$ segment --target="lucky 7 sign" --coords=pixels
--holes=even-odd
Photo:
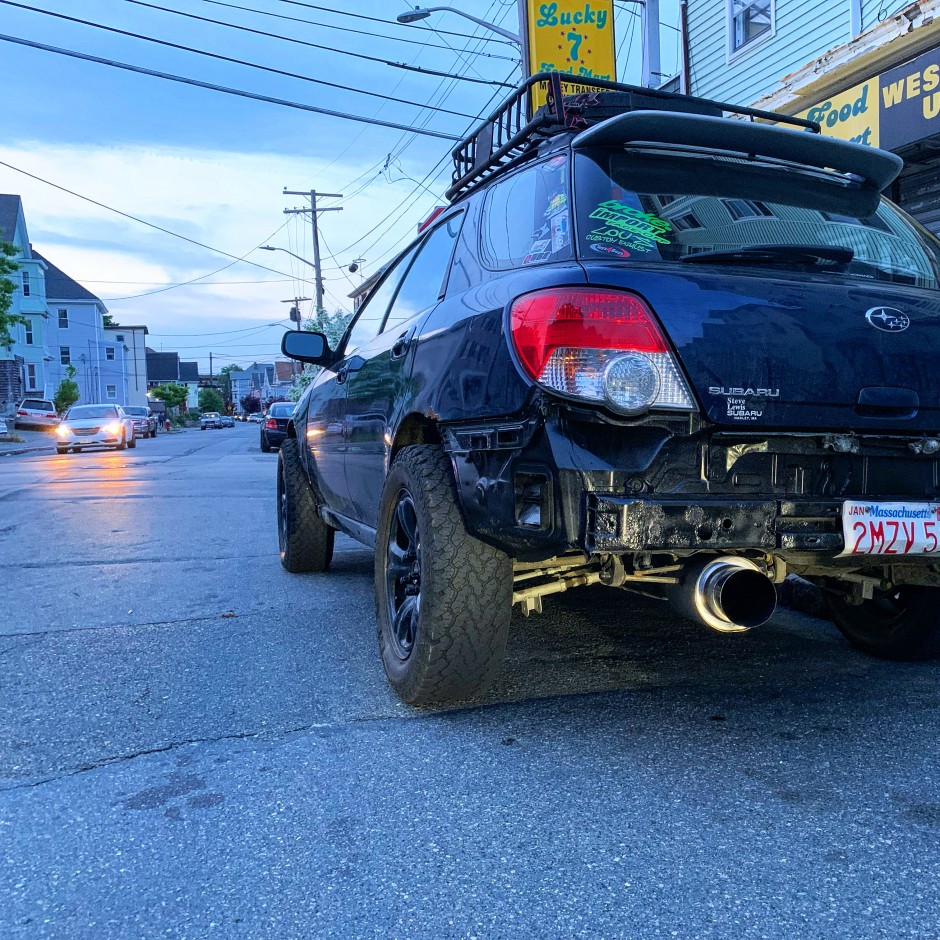
[[[597,78],[615,81],[616,77],[613,0],[539,2],[520,0],[520,12],[523,18],[523,33],[528,74],[555,71],[571,77],[563,80],[564,95],[577,94],[587,89],[578,86],[578,78]],[[533,110],[546,101],[546,87],[539,86],[533,90]]]

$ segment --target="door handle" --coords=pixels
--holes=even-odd
[[[414,328],[400,334],[395,343],[391,348],[390,354],[390,358],[394,360],[403,358],[407,352],[414,334]]]

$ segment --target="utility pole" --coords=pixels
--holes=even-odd
[[[343,199],[341,194],[328,194],[318,193],[314,190],[306,191],[289,191],[284,188],[283,193],[287,195],[307,196],[310,200],[310,207],[290,209],[285,209],[284,214],[310,214],[312,225],[314,257],[316,308],[318,315],[323,309],[323,293],[318,228],[318,216],[319,212],[336,211],[342,211],[342,207],[319,208],[317,204],[317,197]]]
[[[209,374],[210,382],[210,386],[213,385],[213,354],[214,353],[210,352],[210,369]]]
[[[300,303],[311,299],[304,297],[296,297],[291,299],[282,300],[281,303],[288,303],[292,304],[290,312],[290,318],[296,322],[296,329],[301,331],[301,324]],[[291,362],[291,375],[297,375],[297,361],[292,359]]]

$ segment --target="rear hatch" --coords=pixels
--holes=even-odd
[[[789,428],[940,430],[940,299],[936,291],[890,287],[821,275],[763,272],[724,266],[717,270],[689,264],[676,273],[653,267],[594,263],[585,265],[590,283],[628,289],[640,295],[656,314],[676,352],[706,417],[719,425]]]
[[[937,431],[940,427],[940,242],[885,200],[819,172],[701,154],[677,154],[608,147],[578,152],[575,164],[575,222],[579,257],[591,283],[630,290],[643,298],[661,322],[707,418],[722,426],[849,430]]]

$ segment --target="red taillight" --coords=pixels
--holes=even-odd
[[[277,430],[278,428],[277,420],[273,418],[268,418],[265,423],[265,428],[270,429]]]
[[[16,412],[17,416],[26,416],[30,413],[24,410],[19,410]]]
[[[59,416],[55,413],[46,413],[44,416],[48,418],[55,418]]]
[[[523,367],[531,378],[538,380],[553,351],[560,348],[620,350],[650,353],[664,353],[668,351],[665,341],[647,306],[639,297],[625,292],[601,291],[589,288],[552,288],[525,295],[512,304],[510,319],[512,340]]]

